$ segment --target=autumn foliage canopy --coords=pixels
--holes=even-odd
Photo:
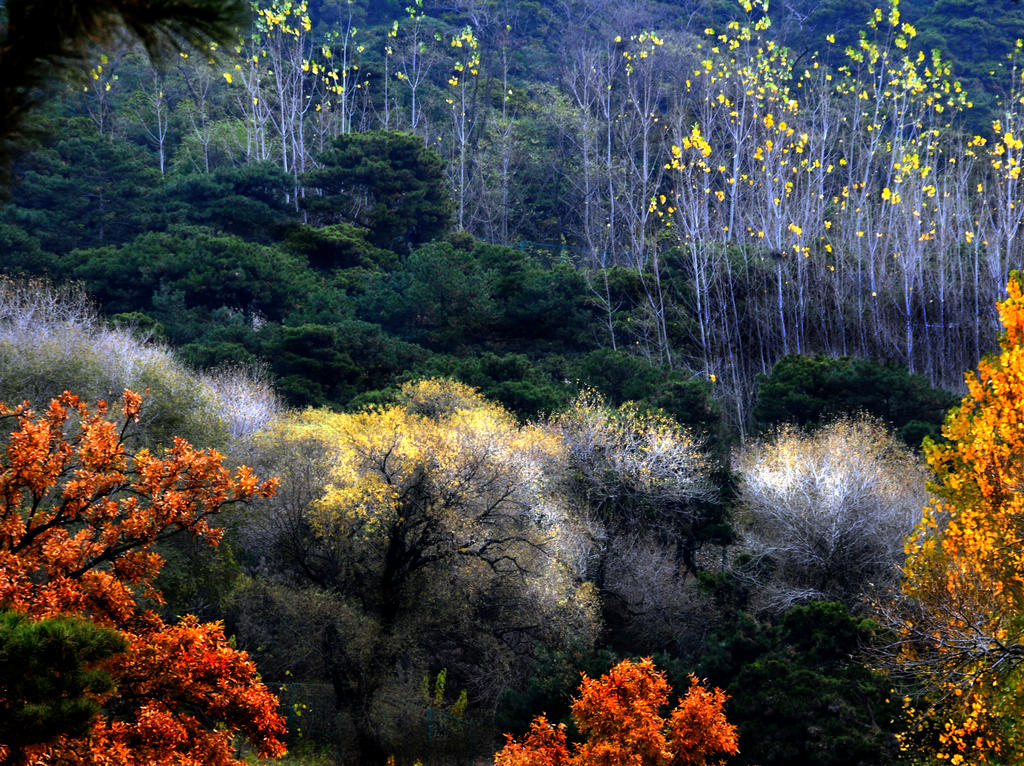
[[[666,720],[661,711],[668,705],[671,688],[662,674],[649,658],[635,662],[627,660],[620,663],[599,679],[591,679],[584,674],[579,693],[572,706],[573,719],[587,739],[570,752],[564,727],[553,725],[542,714],[534,720],[525,738],[517,742],[508,734],[506,746],[495,757],[495,766],[710,766],[723,763],[724,757],[738,753],[736,729],[726,721],[723,709],[726,696],[719,688],[708,690],[692,676],[690,688]]]
[[[164,562],[152,545],[165,537],[183,531],[215,545],[221,533],[208,519],[227,505],[273,494],[275,481],[260,481],[244,466],[232,476],[215,450],[197,450],[180,438],[160,457],[143,448],[130,455],[124,441],[141,408],[141,397],[125,391],[122,426],[110,419],[104,401],[92,410],[68,392],[51,402],[46,412],[37,415],[27,404],[12,408],[0,404],[0,422],[10,420],[15,428],[0,443],[0,606],[34,620],[73,615],[121,635],[126,649],[103,662],[113,682],[108,692],[92,692],[100,710],[85,736],[60,735],[42,742],[18,743],[0,742],[0,762],[86,764],[235,764],[236,736],[243,736],[261,756],[282,754],[284,727],[275,697],[265,688],[247,654],[231,648],[220,623],[203,623],[189,616],[170,626],[140,601],[161,602],[154,580]],[[4,706],[17,706],[18,700],[2,699]]]
[[[907,542],[903,589],[912,608],[900,623],[902,663],[929,681],[937,703],[911,711],[919,732],[933,732],[933,741],[923,746],[951,763],[1019,762],[1024,755],[1024,732],[1020,725],[1024,685],[1021,648],[1024,643],[1024,437],[1024,286],[1016,272],[1009,281],[1006,300],[997,305],[1005,330],[999,352],[980,361],[976,374],[967,374],[967,392],[959,408],[952,411],[943,430],[944,442],[926,445],[926,458],[935,475],[936,500],[927,508],[917,529]],[[904,745],[920,748],[911,733]]]

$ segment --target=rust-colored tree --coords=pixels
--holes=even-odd
[[[170,626],[139,600],[161,601],[153,582],[163,562],[153,547],[159,540],[183,531],[215,545],[222,531],[211,527],[208,518],[230,504],[273,495],[276,481],[261,481],[243,466],[232,476],[215,450],[197,450],[180,438],[160,458],[144,448],[130,455],[124,441],[141,408],[141,397],[126,390],[121,426],[109,419],[107,405],[102,401],[92,410],[69,392],[52,401],[45,413],[37,414],[26,404],[12,408],[0,404],[0,421],[13,420],[14,429],[0,443],[0,606],[38,620],[64,615],[79,616],[122,635],[126,649],[101,664],[113,682],[111,690],[92,692],[100,708],[86,735],[62,733],[42,741],[0,742],[0,763],[236,765],[236,737],[243,736],[260,755],[282,754],[284,727],[275,696],[264,687],[247,655],[231,648],[220,623],[203,623],[189,616]],[[4,700],[4,706],[17,706],[18,700]]]
[[[911,720],[917,724],[905,737],[905,746],[956,763],[1020,762],[1024,754],[1024,728],[1020,723],[1024,699],[1024,466],[1024,287],[1020,273],[1013,273],[1007,287],[1008,297],[997,306],[1005,329],[999,353],[981,360],[976,373],[967,375],[967,394],[943,427],[944,442],[926,445],[926,457],[937,478],[932,488],[938,497],[925,511],[915,533],[907,540],[903,591],[907,595],[906,612],[898,615],[897,627],[902,633],[899,661],[927,682],[929,704],[912,711]]]
[[[661,711],[667,706],[671,690],[664,674],[656,669],[650,657],[636,662],[624,660],[596,681],[584,675],[577,697],[572,704],[572,717],[586,738],[570,755],[563,726],[552,725],[543,715],[536,718],[525,738],[519,743],[508,734],[506,746],[495,757],[495,766],[715,766],[724,762],[724,757],[738,753],[738,737],[734,726],[727,722],[723,710],[726,695],[719,689],[707,689],[692,675],[690,688],[666,720]]]

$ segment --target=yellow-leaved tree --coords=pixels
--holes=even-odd
[[[904,738],[907,749],[925,749],[930,756],[955,764],[1018,763],[1024,758],[1024,731],[1020,725],[1024,701],[1024,525],[1024,285],[1021,274],[1014,272],[1007,287],[1008,297],[997,306],[1004,329],[999,352],[980,361],[976,374],[967,375],[968,391],[959,408],[952,411],[944,427],[945,441],[925,445],[926,457],[937,478],[932,488],[937,497],[926,509],[916,531],[907,539],[903,591],[909,598],[909,610],[899,621],[901,662],[929,682],[930,703],[910,712],[918,726]]]
[[[508,683],[522,674],[537,646],[562,646],[573,636],[591,634],[595,608],[582,573],[588,546],[558,488],[565,458],[561,441],[539,425],[520,426],[512,415],[467,386],[452,381],[429,380],[405,385],[396,404],[345,414],[311,410],[292,415],[266,434],[261,450],[283,473],[281,492],[262,520],[253,520],[244,535],[246,552],[259,555],[274,586],[255,586],[240,620],[242,641],[268,645],[267,633],[295,632],[294,652],[285,652],[273,672],[331,682],[337,704],[353,731],[347,732],[364,762],[382,762],[387,755],[416,747],[415,737],[428,733],[421,681],[446,669],[448,688],[467,691],[470,712],[492,705]]]

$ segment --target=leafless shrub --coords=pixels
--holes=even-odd
[[[169,445],[172,436],[183,436],[198,445],[223,447],[263,427],[281,408],[265,375],[252,373],[240,368],[230,368],[207,375],[195,372],[179,361],[168,347],[128,329],[106,325],[85,293],[75,286],[57,286],[41,281],[20,281],[0,277],[0,401],[13,404],[28,400],[41,407],[66,389],[88,400],[116,401],[126,389],[147,391],[138,436],[150,445]]]
[[[227,428],[229,438],[233,440],[245,439],[262,430],[284,412],[284,406],[273,385],[266,369],[241,366],[231,366],[215,369],[203,377],[217,399],[219,413]]]
[[[716,491],[710,476],[711,466],[701,443],[692,433],[665,416],[641,413],[631,403],[617,409],[609,407],[600,395],[593,391],[585,391],[568,410],[553,419],[549,427],[564,441],[574,486],[569,489],[603,521],[613,526],[634,526],[639,515],[648,516],[647,520],[686,513],[695,501],[712,499]]]
[[[903,557],[903,538],[913,527],[926,500],[927,473],[922,463],[878,421],[862,417],[840,419],[809,435],[792,427],[783,427],[766,440],[749,445],[737,453],[734,466],[740,478],[738,522],[742,547],[752,560],[744,571],[755,586],[755,600],[765,608],[782,610],[795,603],[815,599],[841,600],[853,607],[871,587],[884,587],[895,583]]]
[[[617,613],[615,621],[629,636],[630,640],[642,645],[680,653],[693,648],[694,644],[701,641],[709,625],[707,599],[697,590],[697,579],[689,574],[680,561],[673,546],[668,545],[647,534],[623,535],[616,538],[614,554],[609,557],[605,583],[607,609]]]

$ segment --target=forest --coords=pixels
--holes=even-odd
[[[1024,6],[1012,0],[790,0],[378,0],[79,0],[63,18],[47,2],[0,1],[0,752],[0,763],[453,766],[1024,764],[1024,281],[1020,233],[1024,217]]]

